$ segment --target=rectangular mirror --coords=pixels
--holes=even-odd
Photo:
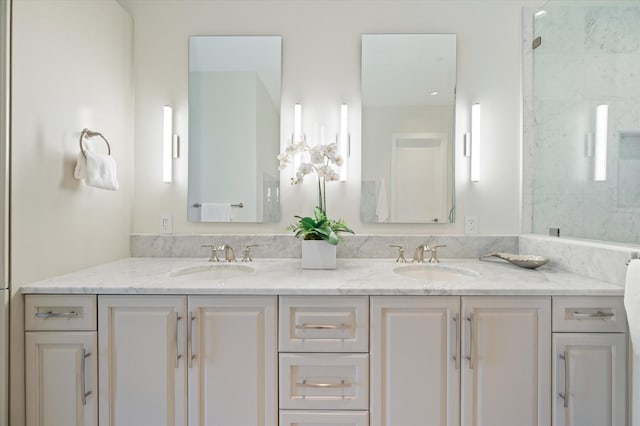
[[[365,223],[452,223],[454,219],[454,165],[456,69],[456,34],[370,34],[362,36],[362,167],[361,220]]]
[[[280,133],[281,60],[281,36],[191,36],[189,42],[189,165],[188,188],[188,219],[195,222],[280,222],[278,154]]]

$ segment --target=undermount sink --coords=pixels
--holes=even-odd
[[[407,277],[423,281],[457,281],[473,279],[481,276],[477,272],[465,268],[428,264],[416,264],[397,267],[392,271],[395,273]]]
[[[205,265],[194,265],[174,270],[169,274],[172,278],[180,280],[218,280],[231,278],[252,273],[256,270],[250,266],[231,263],[210,263]]]

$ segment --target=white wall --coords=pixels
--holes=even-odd
[[[282,135],[291,134],[294,102],[303,103],[303,127],[310,133],[314,123],[325,124],[329,130],[337,128],[340,104],[344,102],[350,106],[350,129],[352,145],[348,183],[328,185],[329,215],[343,218],[359,233],[463,233],[463,215],[477,215],[479,233],[519,233],[521,109],[520,80],[521,58],[521,7],[542,2],[519,0],[489,1],[278,1],[162,1],[122,0],[133,13],[135,20],[136,137],[135,198],[133,212],[133,233],[158,233],[161,213],[174,215],[174,233],[284,233],[294,214],[310,213],[316,196],[313,182],[291,188],[287,183],[290,176],[282,174],[282,222],[274,224],[197,224],[186,221],[188,126],[188,35],[283,35]],[[362,33],[456,33],[458,44],[458,73],[456,129],[456,177],[457,221],[452,225],[364,225],[359,220],[360,176],[360,39]],[[183,150],[174,170],[174,184],[166,185],[161,180],[161,106],[166,103],[174,105],[176,131],[182,138]],[[468,160],[462,156],[462,135],[469,130],[470,107],[475,101],[483,104],[483,150],[481,183],[468,183]]]
[[[116,1],[18,0],[14,2],[12,108],[12,265],[12,283],[14,287],[40,279],[126,256],[129,252],[130,215],[132,192],[133,139],[132,20]],[[117,162],[120,191],[107,191],[88,187],[73,177],[80,133],[84,127],[101,132],[111,143],[112,155]]]
[[[16,293],[21,285],[88,266],[128,256],[132,198],[133,130],[132,19],[114,0],[14,0],[13,11],[12,104],[11,257],[12,312],[11,361],[11,425],[23,425],[22,316],[22,297]],[[118,178],[121,188],[116,193],[88,187],[72,178],[80,132],[85,127],[102,132],[111,143],[112,153],[118,165]]]

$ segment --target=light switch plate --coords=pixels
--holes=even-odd
[[[162,215],[160,223],[160,233],[163,234],[172,234],[173,232],[173,220],[172,215],[167,214],[163,215]]]
[[[475,216],[465,216],[465,234],[469,235],[470,234],[477,234],[478,232],[477,217]]]

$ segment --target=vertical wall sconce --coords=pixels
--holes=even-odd
[[[171,183],[172,181],[173,146],[173,116],[172,107],[165,105],[163,108],[163,183]]]
[[[479,182],[480,178],[480,168],[481,146],[481,107],[479,103],[475,103],[472,107],[471,112],[471,148],[470,152],[471,158],[471,167],[470,178],[472,182]]]
[[[598,105],[596,109],[596,127],[594,153],[594,181],[606,181],[607,167],[608,121],[608,105]]]
[[[348,105],[342,103],[340,111],[340,122],[339,145],[339,153],[343,160],[343,163],[340,169],[340,182],[347,182],[347,165],[349,154],[349,142],[348,123]]]
[[[297,103],[294,106],[294,130],[292,138],[292,143],[298,143],[304,140],[302,129],[302,108],[301,104]]]

